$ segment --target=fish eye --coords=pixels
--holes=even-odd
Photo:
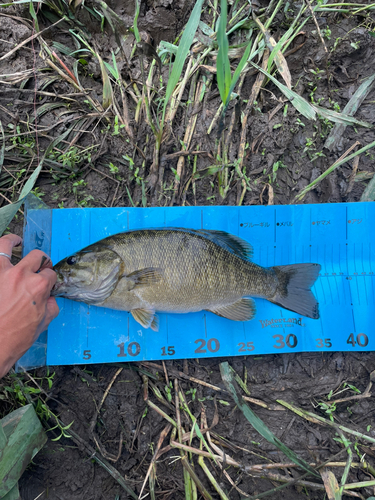
[[[68,265],[73,265],[75,264],[77,259],[75,258],[77,257],[72,256],[68,258],[66,262],[67,262]]]

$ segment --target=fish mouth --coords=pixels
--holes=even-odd
[[[52,288],[51,292],[51,296],[56,296],[58,295],[58,291],[64,283],[64,282],[60,281],[62,282],[56,282]]]

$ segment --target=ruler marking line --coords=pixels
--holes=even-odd
[[[369,257],[370,271],[373,272],[372,265],[372,261],[371,256],[372,254],[371,243],[369,243]]]
[[[349,297],[350,302],[353,309],[353,300],[352,295],[351,284],[349,280],[348,281]]]
[[[364,283],[364,287],[366,302],[366,306],[368,306],[369,305],[367,290],[366,278],[364,275],[363,279]]]
[[[346,205],[345,210],[345,218],[346,216],[345,223],[345,228],[346,232],[345,233],[345,238],[347,242],[348,238],[348,208]]]
[[[345,248],[345,257],[346,267],[345,265],[346,271],[346,275],[349,275],[349,271],[348,258],[348,243],[346,243]]]
[[[335,277],[336,292],[337,292],[338,305],[342,305],[341,304],[340,289],[339,289],[337,277]]]
[[[276,207],[274,210],[274,245],[276,245]]]
[[[354,309],[352,306],[352,311],[353,327],[354,333],[356,336],[357,331],[356,330],[355,320]]]
[[[361,305],[361,297],[359,287],[359,278],[357,275],[355,281],[357,291],[358,303],[358,305]]]
[[[327,282],[331,298],[331,303],[332,305],[334,301],[333,300],[333,295],[331,287],[330,278],[331,277],[327,277]]]

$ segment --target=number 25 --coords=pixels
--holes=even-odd
[[[244,342],[240,342],[238,345],[239,347],[238,352],[245,352],[250,351],[250,352],[254,350],[255,348],[254,343],[252,342],[248,342],[245,344]],[[246,344],[246,348],[245,346]]]

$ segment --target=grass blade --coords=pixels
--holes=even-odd
[[[375,140],[373,142],[362,148],[351,155],[350,156],[346,156],[340,160],[339,160],[332,165],[316,179],[314,181],[304,188],[296,195],[295,200],[300,200],[312,189],[328,175],[339,166],[349,161],[359,155],[365,152],[369,149],[375,146]],[[374,189],[375,187],[374,183],[373,185]],[[366,201],[365,199],[360,201]],[[371,183],[370,183],[368,187],[369,188]],[[354,144],[357,145],[357,143]]]
[[[375,438],[349,428],[330,420],[320,416],[312,412],[304,410],[294,405],[283,400],[276,400],[278,403],[292,411],[301,417],[313,423],[334,428],[335,430],[343,432],[349,434],[358,438],[369,442],[375,445]]]
[[[339,487],[336,478],[332,472],[326,469],[322,471],[321,470],[321,475],[326,491],[329,500],[341,500],[341,496]]]
[[[67,106],[65,103],[61,102],[54,103],[50,102],[42,105],[37,109],[35,115],[29,120],[33,122],[38,118],[39,118],[44,114],[58,108]]]
[[[291,75],[285,58],[281,52],[281,48],[285,41],[290,37],[293,32],[292,28],[289,29],[277,43],[260,21],[257,17],[256,21],[265,38],[268,47],[271,53],[269,58],[267,70],[270,71],[272,63],[274,60],[280,74],[284,80],[288,88],[291,89]]]
[[[316,120],[316,111],[312,105],[311,105],[303,98],[298,94],[281,83],[269,73],[263,69],[253,62],[250,63],[270,79],[283,93],[290,101],[297,110],[304,116],[310,120]]]
[[[212,474],[205,463],[204,460],[203,456],[200,455],[198,458],[198,462],[201,467],[209,480],[219,495],[221,499],[222,500],[229,500],[229,499],[220,486],[213,475]]]
[[[187,471],[199,490],[205,500],[212,500],[211,496],[204,486],[192,467],[189,463],[187,458],[185,455],[181,457],[181,462],[183,466]]]
[[[2,144],[0,148],[0,174],[4,162],[5,146],[5,138],[4,131],[1,120],[0,121],[0,132],[2,139]]]
[[[271,69],[272,63],[275,58],[277,54],[281,49],[284,43],[288,42],[287,41],[293,33],[293,29],[291,27],[280,39],[277,43],[273,48],[269,58],[267,69],[269,72]]]
[[[360,200],[361,202],[370,201],[375,201],[375,177],[374,175],[365,189],[362,195]]]
[[[133,26],[134,34],[135,38],[137,43],[141,42],[141,38],[139,32],[137,23],[139,15],[140,9],[140,2],[139,0],[135,0],[135,14]]]
[[[69,129],[52,141],[46,150],[37,167],[33,173],[24,185],[22,190],[16,203],[9,204],[1,208],[0,209],[0,237],[7,228],[9,224],[31,190],[32,190],[41,170],[44,163],[45,158],[49,155],[53,148],[69,134],[71,130]]]
[[[375,80],[375,74],[365,79],[351,98],[344,108],[342,112],[349,116],[354,116],[361,104],[373,87]],[[336,124],[331,131],[329,136],[326,141],[324,147],[332,151],[334,147],[339,141],[346,127],[346,124]]]
[[[320,115],[324,118],[326,118],[334,122],[345,125],[353,125],[362,126],[368,128],[373,128],[373,125],[367,122],[364,122],[356,119],[351,116],[344,113],[338,113],[332,110],[321,107],[313,103],[312,106],[316,111]]]
[[[279,440],[262,421],[247,405],[242,398],[238,389],[237,389],[235,380],[230,365],[226,362],[220,364],[220,370],[223,381],[226,387],[236,404],[243,413],[245,417],[254,428],[258,432],[270,443],[277,447],[281,451],[292,461],[306,471],[315,476],[319,476],[317,472],[305,461],[297,456],[294,451],[290,449]]]
[[[316,119],[316,113],[334,122],[340,123],[344,123],[348,125],[357,125],[372,128],[372,125],[366,122],[359,121],[352,117],[343,113],[339,113],[319,106],[315,104],[310,104],[298,94],[281,83],[269,73],[261,68],[255,63],[251,62],[251,64],[268,77],[283,93],[290,101],[296,109],[308,119]]]
[[[103,61],[99,54],[96,54],[97,58],[98,58],[101,70],[103,83],[103,92],[102,105],[104,110],[108,108],[113,102],[113,92],[110,80]]]
[[[224,105],[225,110],[228,105],[230,100],[230,97],[239,78],[241,73],[245,66],[249,57],[250,52],[252,44],[250,41],[236,69],[233,75],[233,77],[230,86],[227,98],[227,100]],[[256,54],[252,54],[253,57]]]
[[[191,44],[193,40],[200,20],[201,8],[204,0],[197,0],[184,31],[179,44],[170,77],[169,77],[165,95],[161,125],[160,129],[163,130],[166,108],[174,90],[180,78],[185,61],[190,49]]]
[[[227,4],[226,0],[221,0],[221,12],[218,25],[217,38],[219,48],[217,58],[217,82],[221,98],[224,105],[227,101],[231,84],[231,75],[230,64],[228,55],[229,47],[228,39],[226,34],[227,14]]]

